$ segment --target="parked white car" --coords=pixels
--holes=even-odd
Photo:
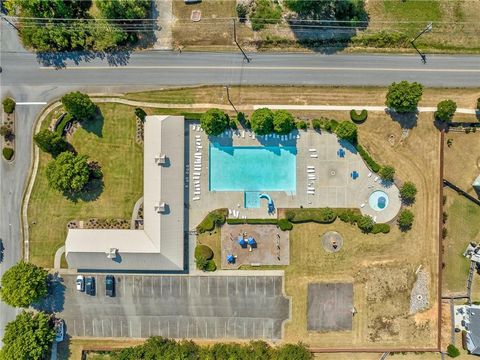
[[[78,275],[76,279],[76,286],[77,290],[83,292],[85,289],[85,279],[83,275]]]

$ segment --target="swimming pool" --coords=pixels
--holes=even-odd
[[[263,146],[259,147],[241,147],[221,146],[215,143],[211,143],[209,151],[209,187],[210,191],[281,191],[296,192],[296,157],[297,151],[296,147]]]
[[[375,190],[377,191],[372,192],[369,197],[369,204],[372,209],[376,211],[382,211],[386,209],[388,205],[389,201],[389,197],[388,196],[384,191],[380,190]]]

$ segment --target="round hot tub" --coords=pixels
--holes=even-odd
[[[375,190],[377,191],[372,192],[369,197],[369,204],[372,209],[376,211],[381,211],[385,210],[388,206],[389,200],[388,196],[384,191],[380,190]]]

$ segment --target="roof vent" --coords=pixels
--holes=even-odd
[[[118,249],[116,248],[111,248],[106,252],[107,258],[112,259],[116,258],[117,257],[117,253]]]
[[[154,206],[155,211],[158,213],[164,212],[166,208],[166,206],[165,202],[156,202]]]
[[[166,155],[164,154],[157,154],[155,157],[155,163],[159,165],[162,165],[166,163]]]

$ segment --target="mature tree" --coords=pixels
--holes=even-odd
[[[364,0],[317,0],[313,1],[297,0],[286,0],[286,5],[292,10],[298,13],[302,19],[307,19],[322,20],[326,19],[333,20],[367,20],[367,15],[364,6]]]
[[[450,122],[452,120],[453,116],[456,111],[457,107],[457,105],[454,101],[450,100],[444,100],[440,102],[439,102],[437,106],[437,110],[435,113],[435,118],[442,121],[446,122]]]
[[[423,90],[423,86],[419,83],[415,82],[410,83],[406,81],[402,81],[398,83],[392,83],[389,87],[388,92],[386,98],[386,105],[390,108],[394,110],[399,113],[411,112],[415,111],[420,100],[422,95]]]
[[[87,156],[83,155],[76,155],[68,151],[59,154],[57,158],[53,160],[47,165],[46,174],[50,186],[55,189],[64,192],[80,192],[87,183],[90,175],[89,166],[87,160]]]
[[[55,337],[55,332],[51,318],[51,316],[43,312],[36,313],[24,311],[17,315],[16,319],[10,322],[6,326],[3,341],[3,347],[0,351],[0,359],[5,360],[24,360],[45,359],[49,350]]]
[[[295,127],[295,121],[293,115],[287,111],[283,110],[279,110],[274,113],[273,122],[274,128],[274,132],[278,133],[279,134],[289,134]]]
[[[385,166],[384,166],[380,169],[379,174],[382,179],[382,180],[392,182],[394,179],[395,174],[395,170],[393,166],[387,165]]]
[[[220,134],[226,130],[229,126],[230,120],[228,115],[221,110],[216,108],[210,109],[201,116],[200,121],[201,127],[205,130],[206,134],[215,136]]]
[[[6,271],[3,275],[1,281],[0,296],[5,303],[15,307],[27,307],[43,298],[47,293],[47,271],[33,264],[21,261]]]
[[[254,132],[259,135],[264,135],[268,134],[272,132],[274,128],[273,122],[274,116],[273,112],[267,108],[261,108],[254,111],[251,117],[250,124],[251,122],[251,127]]]
[[[123,33],[123,37],[128,38],[133,41],[137,39],[138,32],[126,32],[121,25],[140,28],[141,30],[142,20],[148,18],[151,5],[151,0],[119,0],[113,1],[97,0],[96,5],[100,10],[101,13],[104,18],[115,20],[110,23],[115,26],[116,30]]]
[[[398,219],[398,223],[399,227],[402,231],[405,231],[411,229],[414,219],[414,215],[410,210],[406,209],[405,209],[400,212]]]
[[[400,195],[403,202],[407,204],[410,204],[414,202],[417,191],[417,189],[414,183],[408,181],[404,183],[400,189]]]
[[[88,95],[80,92],[76,91],[64,95],[61,99],[61,101],[67,112],[78,120],[82,120],[92,118],[95,114],[97,110],[97,106],[93,103]]]
[[[10,114],[15,110],[16,102],[11,98],[8,97],[4,99],[2,103],[3,104],[3,108],[5,113]]]
[[[341,121],[336,128],[335,132],[337,136],[341,139],[347,140],[351,143],[355,144],[357,141],[357,127],[353,122],[347,121]]]
[[[56,156],[63,152],[67,150],[68,144],[63,137],[58,134],[47,129],[45,129],[34,135],[33,139],[37,145],[42,151],[50,153],[52,156]]]
[[[374,226],[374,221],[372,217],[368,215],[363,215],[365,216],[360,216],[357,220],[357,225],[363,232],[367,233],[371,232]]]

